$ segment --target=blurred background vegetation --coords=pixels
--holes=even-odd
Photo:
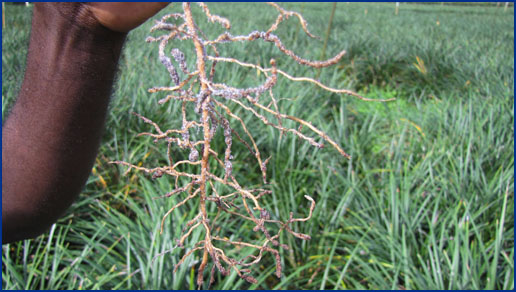
[[[338,65],[318,71],[303,67],[284,56],[270,43],[229,44],[219,53],[253,63],[265,64],[274,57],[280,68],[296,76],[318,77],[324,83],[334,87],[353,89],[370,98],[397,98],[389,103],[364,102],[350,97],[325,92],[309,84],[291,83],[281,77],[274,91],[281,111],[310,121],[337,141],[353,158],[346,161],[333,148],[316,149],[307,143],[264,126],[244,112],[240,112],[252,132],[263,155],[272,155],[268,173],[272,195],[265,200],[274,217],[286,218],[291,210],[298,217],[307,215],[309,204],[302,195],[311,195],[317,203],[313,218],[304,224],[294,225],[294,230],[312,235],[311,241],[303,241],[284,233],[280,239],[292,249],[281,251],[284,274],[280,280],[274,276],[274,259],[269,254],[252,270],[259,283],[251,285],[232,274],[226,277],[217,276],[213,289],[514,289],[514,12],[512,4],[507,8],[502,4],[401,4],[395,16],[395,3],[337,3],[330,30],[328,29],[333,3],[282,3],[284,8],[302,13],[308,21],[311,32],[321,37],[321,41],[307,38],[295,17],[283,23],[278,33],[286,46],[304,58],[319,59],[321,55],[332,56],[344,48],[348,53]],[[166,163],[166,145],[155,144],[148,138],[134,136],[150,127],[128,113],[135,111],[155,121],[164,129],[180,124],[179,105],[171,102],[159,107],[156,101],[164,96],[147,94],[147,88],[170,84],[168,74],[157,60],[157,46],[144,43],[151,21],[130,33],[121,59],[119,77],[114,89],[107,124],[98,158],[80,198],[47,233],[35,239],[2,246],[2,289],[194,289],[194,269],[200,255],[190,257],[174,275],[173,267],[202,234],[196,232],[183,249],[172,249],[184,223],[197,212],[194,201],[169,216],[163,235],[159,234],[160,219],[180,198],[152,199],[171,190],[174,180],[164,177],[154,181],[148,175],[132,172],[123,177],[124,168],[108,164],[111,160],[123,160],[150,166]],[[2,33],[2,121],[6,117],[22,82],[29,34],[32,7],[4,5],[5,21]],[[211,11],[232,20],[232,35],[246,34],[253,30],[266,30],[276,17],[275,9],[262,3],[210,3]],[[252,186],[260,183],[261,173],[244,146],[234,143],[234,173],[242,185]],[[238,87],[253,86],[264,79],[254,71],[229,64],[218,64],[218,81]],[[254,241],[251,224],[227,218],[225,222],[237,238]],[[209,25],[196,5],[193,13],[205,34],[214,37],[222,31],[217,25]],[[185,52],[192,50],[190,44],[178,42],[177,46]],[[176,149],[172,153],[178,160],[188,154]],[[219,135],[216,151],[224,148],[223,136]],[[181,5],[173,4],[163,14],[179,10]],[[231,249],[234,255],[242,256],[250,251]],[[188,62],[193,67],[194,57],[187,53]],[[329,31],[327,45],[323,41]]]

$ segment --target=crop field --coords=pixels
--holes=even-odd
[[[283,22],[277,32],[284,45],[301,57],[312,60],[327,59],[346,49],[347,53],[338,64],[321,70],[301,66],[267,42],[231,43],[218,53],[252,63],[266,64],[274,57],[279,67],[294,76],[312,77],[332,87],[353,90],[370,99],[396,99],[388,102],[368,102],[350,96],[327,92],[309,82],[292,82],[280,76],[274,90],[280,112],[309,121],[337,142],[352,158],[348,160],[331,147],[319,149],[289,133],[267,127],[249,111],[235,110],[244,120],[265,158],[272,156],[267,168],[268,184],[263,187],[273,191],[261,199],[274,218],[307,217],[310,204],[303,196],[311,196],[317,204],[309,221],[292,223],[293,231],[310,235],[311,240],[302,240],[284,232],[278,240],[290,249],[279,249],[283,274],[279,279],[275,274],[275,257],[266,253],[260,262],[249,269],[258,282],[251,285],[232,272],[227,277],[216,273],[211,289],[514,289],[514,8],[493,5],[402,4],[395,16],[395,3],[352,3],[338,2],[330,28],[329,21],[334,3],[281,3],[283,8],[301,13],[308,22],[310,31],[321,39],[308,38],[295,16]],[[128,167],[109,163],[118,159],[145,166],[167,164],[167,146],[136,134],[153,130],[130,112],[136,112],[162,125],[162,129],[178,127],[181,121],[181,102],[157,103],[164,95],[147,93],[149,87],[170,85],[170,76],[158,59],[158,45],[146,43],[152,19],[130,33],[124,48],[101,146],[92,172],[78,200],[48,232],[36,238],[2,246],[2,289],[196,289],[196,272],[203,254],[195,253],[173,272],[183,255],[205,236],[202,229],[196,229],[181,248],[174,247],[186,223],[197,215],[199,201],[191,200],[170,214],[160,235],[161,217],[186,195],[156,199],[173,189],[174,179],[165,176],[155,180],[148,174],[132,171],[124,175]],[[2,35],[2,121],[7,116],[23,80],[32,8],[7,4]],[[263,3],[207,3],[213,13],[230,19],[232,35],[246,35],[255,30],[266,30],[276,19],[275,9]],[[245,186],[261,185],[262,172],[244,144],[234,142],[233,175]],[[255,86],[265,80],[257,70],[226,63],[219,66],[216,81],[241,88]],[[252,221],[220,219],[242,241],[256,242]],[[191,8],[205,34],[215,38],[221,30],[208,22],[197,5]],[[243,258],[251,251],[217,242],[232,257]],[[190,67],[195,65],[193,46],[178,41]],[[213,145],[218,154],[225,151],[224,136],[219,132]],[[177,160],[187,159],[188,152],[174,148],[170,155]],[[180,5],[173,4],[156,16],[181,10]]]

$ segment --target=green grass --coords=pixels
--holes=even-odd
[[[390,103],[370,103],[325,92],[307,84],[292,84],[281,78],[275,89],[281,111],[312,122],[338,141],[353,158],[348,161],[329,148],[317,149],[288,135],[283,136],[241,111],[264,156],[273,156],[267,170],[273,192],[266,204],[274,216],[286,218],[291,210],[297,216],[306,216],[309,204],[302,195],[311,195],[317,203],[312,220],[293,227],[296,231],[310,234],[312,239],[305,242],[284,233],[279,240],[292,248],[281,251],[284,274],[280,280],[274,276],[274,259],[268,255],[252,270],[259,284],[251,285],[232,274],[226,277],[218,276],[212,289],[459,289],[514,289],[514,10],[494,7],[401,4],[399,16],[394,16],[394,3],[338,3],[326,56],[346,48],[348,55],[335,67],[322,70],[320,79],[331,86],[354,89],[371,98],[398,98]],[[194,287],[192,268],[199,260],[199,256],[189,258],[174,275],[173,268],[185,251],[172,249],[184,223],[195,214],[197,203],[191,202],[169,216],[163,235],[158,234],[161,217],[179,198],[158,201],[152,198],[169,191],[174,182],[166,178],[154,180],[143,174],[122,175],[125,169],[108,164],[112,160],[124,160],[151,166],[166,160],[166,146],[135,135],[150,128],[128,112],[136,111],[156,121],[164,128],[179,125],[178,104],[157,105],[159,97],[146,93],[147,88],[167,84],[167,71],[157,62],[157,46],[144,44],[150,22],[130,33],[120,64],[120,71],[102,144],[95,168],[80,198],[47,233],[35,239],[2,246],[2,288],[7,289],[190,289]],[[22,80],[30,23],[30,9],[6,4],[6,21],[2,41],[2,120],[12,104]],[[280,67],[297,76],[315,76],[317,72],[302,67],[282,56],[269,43],[229,44],[221,54],[263,64],[276,57]],[[272,9],[260,3],[232,4],[227,13],[220,4],[211,4],[212,11],[232,19],[234,34],[266,29],[274,20],[275,14],[251,18],[245,13],[263,7],[272,13]],[[321,55],[322,41],[307,39],[293,17],[277,32],[286,45],[303,57],[316,59]],[[304,13],[313,33],[324,38],[332,3],[286,3],[283,7]],[[261,174],[244,146],[234,145],[234,173],[243,186],[259,185]],[[241,88],[261,82],[256,72],[225,65],[219,67],[218,80]],[[251,224],[224,218],[222,222],[239,237],[250,240]],[[184,244],[189,249],[203,234],[197,232]],[[221,31],[218,27],[208,29],[204,20],[199,23],[211,35]],[[220,134],[215,150],[224,149],[223,138]],[[178,158],[187,154],[175,149],[173,155]],[[231,250],[240,257],[248,251]],[[178,43],[186,52],[188,44]]]

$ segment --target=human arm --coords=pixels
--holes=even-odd
[[[51,226],[76,199],[87,179],[93,165],[100,141],[120,53],[128,31],[137,26],[161,9],[165,4],[144,3],[137,7],[138,3],[94,3],[90,5],[81,3],[35,3],[25,76],[18,98],[2,128],[2,244],[37,236]]]

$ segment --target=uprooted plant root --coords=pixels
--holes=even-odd
[[[228,57],[220,57],[217,47],[227,43],[260,40],[271,43],[280,51],[300,64],[315,68],[327,67],[335,64],[344,56],[345,50],[325,61],[312,61],[301,58],[285,47],[278,36],[273,33],[283,21],[292,16],[297,17],[305,33],[314,39],[307,27],[307,22],[299,13],[286,10],[274,3],[270,3],[279,13],[275,21],[267,31],[254,31],[246,35],[233,36],[228,31],[232,25],[228,19],[212,14],[205,3],[198,4],[210,22],[221,24],[227,30],[210,41],[196,24],[192,16],[190,3],[182,3],[183,13],[166,14],[152,27],[151,32],[160,31],[165,33],[157,37],[148,37],[147,42],[159,42],[159,59],[170,75],[172,86],[156,87],[149,89],[150,93],[164,92],[168,94],[157,103],[163,104],[173,100],[181,102],[182,128],[163,131],[154,121],[134,112],[138,118],[152,126],[155,131],[138,134],[153,137],[155,142],[166,141],[169,165],[152,168],[143,167],[119,160],[112,163],[128,166],[127,172],[133,169],[149,173],[154,179],[166,175],[175,178],[175,188],[160,198],[183,195],[187,196],[165,213],[161,223],[161,233],[167,218],[172,212],[193,198],[199,200],[199,213],[186,223],[181,236],[177,241],[177,247],[183,247],[186,239],[198,228],[204,229],[204,238],[187,251],[175,266],[174,272],[193,253],[202,252],[202,259],[197,270],[197,284],[200,288],[204,282],[204,272],[211,260],[210,285],[214,280],[215,268],[223,275],[228,275],[232,269],[242,278],[252,283],[257,283],[248,267],[260,262],[265,253],[272,253],[276,262],[276,277],[282,276],[279,248],[289,249],[287,245],[279,243],[280,234],[285,231],[300,239],[309,240],[310,236],[292,230],[291,223],[310,220],[316,202],[308,195],[303,196],[310,202],[309,215],[305,218],[294,218],[293,213],[284,221],[271,219],[270,211],[260,206],[260,199],[273,192],[260,188],[247,188],[239,184],[233,174],[232,152],[233,138],[244,144],[256,160],[261,171],[264,185],[266,182],[266,170],[270,157],[264,160],[250,131],[241,117],[229,108],[233,104],[252,114],[266,125],[277,129],[282,133],[291,133],[318,148],[324,147],[322,140],[329,144],[346,158],[351,158],[334,140],[308,122],[298,118],[280,113],[272,90],[279,75],[293,82],[310,82],[329,92],[351,95],[366,101],[370,100],[348,90],[331,88],[313,79],[305,77],[294,77],[277,68],[275,60],[270,59],[270,67],[263,67]],[[265,76],[265,81],[256,87],[240,88],[213,82],[218,62],[224,62],[255,69]],[[219,228],[215,228],[222,212],[246,220],[252,221],[255,225],[253,231],[263,233],[264,238],[256,243],[235,241],[217,234]],[[188,68],[185,54],[175,47],[168,56],[164,50],[170,41],[192,41],[195,47],[196,66],[193,70]],[[220,246],[248,247],[256,249],[255,253],[239,259],[229,257],[222,248],[216,246],[218,241]],[[212,148],[212,140],[219,126],[222,130],[226,147],[224,153],[217,153]],[[170,156],[171,147],[190,150],[188,159],[174,162]],[[196,166],[198,171],[193,173],[180,171],[182,165]],[[283,126],[283,120],[290,120],[300,124],[298,129]],[[217,183],[233,191],[227,194],[219,194],[216,189]],[[217,214],[209,214],[206,207],[210,203],[217,204]],[[245,136],[235,131],[231,123],[240,124]],[[193,109],[197,120],[187,120],[187,113]],[[315,138],[301,132],[304,127],[315,133]],[[195,140],[192,135],[196,131],[202,132],[202,139]],[[180,69],[184,78],[180,78],[176,66]],[[268,92],[268,98],[262,97]],[[211,65],[209,72],[206,65]]]

